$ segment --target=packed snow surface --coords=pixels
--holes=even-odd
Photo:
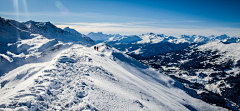
[[[198,99],[193,98],[186,93],[191,91],[187,91],[182,84],[159,72],[154,69],[140,63],[134,59],[103,43],[98,45],[99,47],[99,51],[95,51],[92,47],[88,47],[76,44],[64,50],[62,50],[54,57],[52,59],[45,62],[31,63],[20,66],[0,77],[1,86],[0,93],[0,110],[78,110],[139,110],[150,110],[154,111],[171,110],[181,111],[194,110],[225,110],[218,107],[210,105]]]

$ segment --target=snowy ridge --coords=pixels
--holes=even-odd
[[[17,68],[8,73],[4,76],[1,77],[0,102],[0,109],[11,110],[13,109],[18,110],[154,110],[221,110],[225,110],[215,106],[212,106],[190,96],[184,91],[178,88],[184,86],[180,83],[175,81],[169,77],[160,73],[157,71],[142,64],[125,54],[105,44],[98,44],[100,50],[98,51],[93,50],[93,47],[87,47],[80,45],[74,45],[67,49],[62,51],[50,61],[46,62],[27,64]]]

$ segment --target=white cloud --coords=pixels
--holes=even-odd
[[[207,22],[205,21],[193,20],[184,20],[182,21],[174,21],[176,22],[180,22],[193,23],[198,23]]]
[[[235,36],[239,37],[240,35],[240,29],[236,28],[191,28],[193,27],[187,28],[166,28],[151,26],[142,25],[139,23],[135,24],[137,23],[67,23],[69,24],[60,25],[56,25],[61,28],[69,27],[73,28],[82,33],[87,34],[90,32],[101,32],[109,34],[114,34],[133,35],[138,35],[147,33],[152,32],[158,34],[163,34],[171,36],[177,36],[185,34],[188,35],[201,35],[206,36],[215,35],[219,35],[226,34],[230,36]]]
[[[67,23],[70,25],[77,25],[89,27],[124,27],[130,25],[126,23],[127,24],[119,23],[112,23],[104,22],[102,23]]]
[[[15,16],[25,16],[29,15],[33,18],[40,17],[45,17],[49,18],[54,17],[56,19],[60,19],[56,17],[66,17],[66,20],[74,18],[78,18],[82,19],[83,18],[99,20],[117,20],[115,21],[120,20],[143,20],[142,18],[127,16],[110,15],[108,15],[100,13],[84,12],[80,13],[70,12],[67,11],[65,15],[61,14],[61,11],[57,12],[17,12],[19,13],[13,12],[6,12],[0,11],[0,15]],[[151,20],[150,18],[149,20]]]

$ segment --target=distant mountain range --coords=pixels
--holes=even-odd
[[[110,34],[111,35],[100,33],[102,32],[94,33],[92,32],[87,35],[90,37],[94,40],[99,40],[103,41],[108,44],[128,54],[140,59],[140,58],[147,57],[149,56],[167,52],[169,51],[178,50],[185,48],[191,44],[195,43],[200,44],[204,44],[213,41],[221,40],[227,43],[235,43],[239,42],[239,38],[226,36],[226,34],[218,36],[214,36],[214,35],[207,37],[199,35],[191,35],[193,36],[187,35],[182,35],[178,37],[168,36],[167,36],[163,34],[157,34],[151,33],[139,35],[129,35],[131,36],[122,35],[116,34],[118,35]],[[102,39],[99,38],[104,38]]]

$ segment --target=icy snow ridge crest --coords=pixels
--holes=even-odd
[[[92,49],[94,47],[87,47],[80,45],[74,45],[58,54],[55,58],[48,62],[33,64],[27,64],[15,69],[2,77],[0,82],[4,83],[0,91],[0,109],[11,110],[154,110],[225,110],[217,107],[212,106],[190,96],[175,86],[184,86],[167,76],[162,74],[157,71],[142,64],[128,56],[120,52],[115,49],[104,44],[98,44],[99,48],[98,52]]]

